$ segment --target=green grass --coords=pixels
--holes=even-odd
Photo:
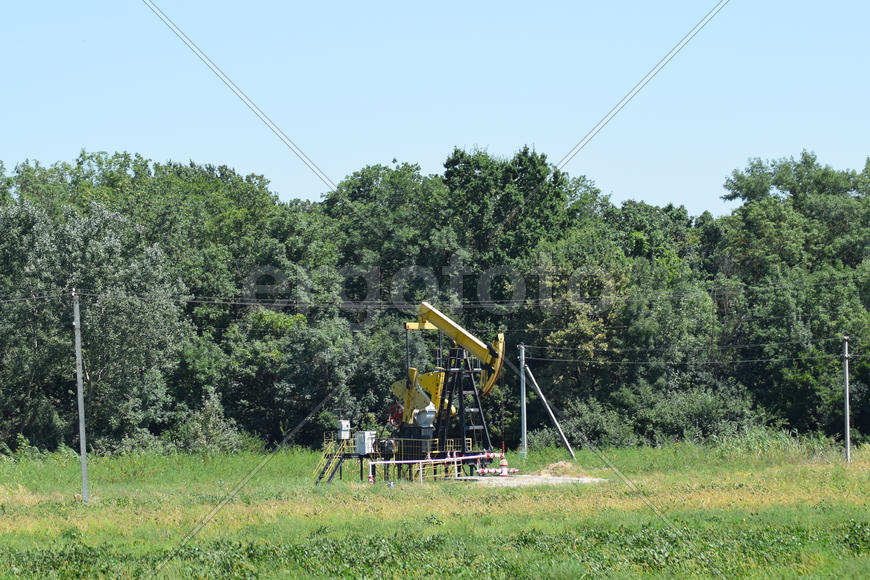
[[[370,485],[349,481],[314,487],[310,475],[319,455],[302,449],[276,452],[244,489],[186,544],[182,540],[243,476],[267,458],[263,454],[93,457],[89,459],[91,503],[81,504],[79,459],[70,452],[0,459],[0,577],[147,577],[166,560],[156,577],[337,577],[401,578],[427,576],[506,578],[649,577],[791,577],[803,575],[865,578],[870,571],[870,447],[855,449],[851,466],[843,465],[840,452],[823,441],[751,433],[711,444],[578,452],[578,459],[562,469],[608,479],[603,484],[489,489],[464,483]],[[530,473],[567,458],[563,450],[549,449],[522,457],[509,453],[510,463]],[[601,461],[607,457],[633,485],[627,485]]]

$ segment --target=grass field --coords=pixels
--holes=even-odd
[[[607,483],[520,488],[492,488],[463,483],[374,485],[346,481],[313,487],[311,473],[319,455],[302,449],[276,452],[257,475],[197,534],[186,540],[187,535],[264,456],[260,454],[92,457],[89,463],[91,503],[84,506],[75,495],[81,490],[78,458],[71,452],[0,459],[0,576],[61,577],[292,577],[296,576],[394,578],[433,576],[481,578],[652,577],[792,577],[800,575],[866,578],[870,572],[870,447],[853,450],[853,464],[844,466],[840,451],[825,443],[768,435],[721,441],[716,444],[604,450],[604,454],[633,484],[627,484],[592,451],[581,451],[568,472],[606,478]],[[562,450],[550,450],[525,457],[509,456],[511,464],[531,473],[566,458]]]

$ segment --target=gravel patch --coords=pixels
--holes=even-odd
[[[465,477],[460,479],[467,481],[471,481],[483,485],[495,487],[517,487],[541,485],[587,484],[605,482],[605,479],[590,477],[573,477],[546,475],[522,475],[500,476],[481,476]]]

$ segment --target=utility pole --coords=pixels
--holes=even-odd
[[[85,422],[84,407],[83,382],[82,374],[83,372],[81,344],[81,325],[80,320],[79,297],[73,287],[72,292],[75,342],[76,374],[80,443],[80,452],[82,479],[82,498],[84,503],[88,503],[87,459],[86,452]]]
[[[711,291],[711,330],[710,353],[709,357],[712,362],[713,360],[713,353],[715,346],[715,337],[716,315],[716,311],[715,292]]]
[[[844,377],[844,409],[845,431],[845,454],[846,462],[850,464],[850,412],[849,389],[849,365],[848,336],[843,336],[843,343]]]
[[[523,456],[527,455],[527,438],[526,397],[525,371],[525,344],[521,342],[518,346],[520,352],[519,356],[520,366],[520,403],[521,425],[521,448],[520,452]]]

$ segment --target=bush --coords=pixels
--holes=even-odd
[[[99,440],[94,443],[93,448],[99,453],[136,454],[143,453],[155,453],[159,454],[174,451],[173,447],[162,439],[156,436],[146,429],[142,428],[136,428],[129,434],[123,437],[121,441],[113,444],[111,439],[105,439]]]
[[[639,443],[631,422],[624,419],[615,410],[605,408],[598,400],[591,399],[585,402],[570,402],[566,408],[565,418],[559,421],[562,429],[572,446],[583,446],[589,443],[599,446],[630,447]],[[534,449],[541,449],[552,446],[562,447],[562,442],[555,428],[549,427],[529,432],[529,446]]]
[[[169,443],[176,451],[201,453],[236,452],[241,450],[245,446],[251,447],[250,437],[244,439],[237,428],[233,420],[225,417],[223,407],[215,390],[211,387],[206,387],[203,397],[203,404],[199,410],[183,412],[177,425],[163,436],[163,440]]]
[[[584,401],[571,401],[566,404],[560,424],[568,440],[574,445],[581,445],[587,442],[599,446],[627,447],[641,445],[662,445],[677,441],[701,442],[739,432],[743,429],[760,423],[760,418],[751,411],[748,399],[743,391],[727,386],[718,390],[703,387],[663,390],[643,382],[631,387],[624,387],[615,393],[608,403],[591,398]],[[550,427],[530,432],[529,443],[534,449],[562,444],[555,429]]]
[[[14,450],[4,443],[0,444],[0,457],[13,461],[19,461],[23,459],[33,459],[40,458],[46,455],[46,452],[42,451],[37,447],[31,444],[29,440],[24,435],[19,433],[15,439]]]

